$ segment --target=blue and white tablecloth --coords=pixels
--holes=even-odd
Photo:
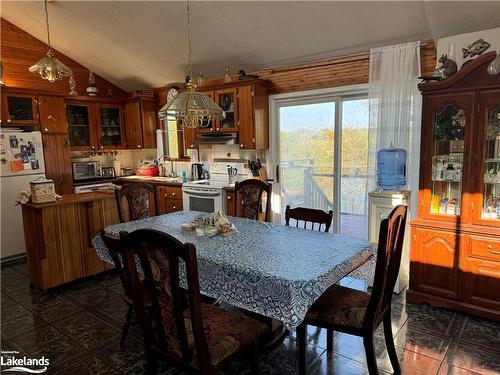
[[[300,324],[310,306],[326,289],[366,262],[375,252],[374,245],[365,240],[345,236],[302,229],[232,217],[230,219],[238,229],[238,233],[231,236],[197,237],[194,232],[182,232],[180,225],[204,214],[194,211],[184,211],[110,226],[105,229],[107,234],[117,237],[120,231],[131,231],[144,228],[160,230],[173,236],[183,243],[193,243],[197,250],[200,287],[202,293],[238,307],[282,321],[288,329],[293,330]],[[102,260],[113,262],[101,238],[98,236],[92,240],[97,253]]]

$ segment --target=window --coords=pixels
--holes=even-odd
[[[176,120],[172,118],[168,118],[166,122],[164,119],[164,124],[166,123],[165,130],[164,148],[164,152],[171,157],[177,159],[187,158],[191,156],[191,150],[186,150],[184,143],[184,131],[182,127],[178,124]]]

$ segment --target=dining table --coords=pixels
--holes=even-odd
[[[131,232],[138,229],[154,229],[170,235],[183,243],[195,244],[198,266],[200,292],[207,296],[240,308],[278,320],[283,322],[284,327],[291,331],[301,324],[310,306],[331,286],[373,258],[377,247],[366,240],[343,235],[321,232],[235,217],[227,217],[236,228],[236,232],[228,236],[219,235],[211,236],[197,236],[195,231],[183,231],[180,225],[208,215],[207,213],[194,211],[180,211],[109,226],[103,231],[111,237],[118,238],[121,231]],[[113,262],[111,256],[99,234],[93,240],[94,247],[99,257],[108,262]],[[185,276],[185,270],[180,269],[180,274]]]

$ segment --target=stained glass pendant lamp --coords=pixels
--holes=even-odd
[[[69,68],[53,55],[51,48],[49,24],[47,6],[47,0],[44,0],[45,13],[45,17],[47,32],[47,45],[48,47],[46,55],[35,64],[30,67],[29,70],[31,72],[38,72],[42,78],[51,82],[62,79],[63,76],[68,76],[72,74],[72,72]]]
[[[191,81],[192,72],[191,57],[192,48],[191,43],[190,3],[187,0],[187,16],[188,60],[188,75],[186,78],[186,84],[187,90],[180,93],[171,99],[159,112],[159,116],[163,119],[170,118],[174,118],[184,127],[192,128],[203,127],[208,127],[212,119],[219,119],[221,120],[225,118],[225,112],[209,97],[200,93],[195,91],[197,86]]]

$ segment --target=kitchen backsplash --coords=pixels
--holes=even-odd
[[[251,171],[243,166],[250,159],[260,159],[263,165],[265,165],[265,151],[247,150],[241,150],[238,145],[202,145],[199,151],[193,150],[191,161],[180,161],[174,162],[174,170],[180,176],[184,170],[189,176],[191,172],[191,164],[197,162],[204,164],[211,174],[216,175],[222,174],[227,175],[227,166],[228,164],[237,169],[239,175],[251,176]],[[113,166],[113,159],[119,160],[121,168],[131,168],[135,169],[142,161],[147,160],[151,161],[157,158],[157,149],[142,149],[140,150],[118,150],[116,156],[112,150],[108,152],[104,151],[93,156],[89,156],[89,154],[84,152],[71,152],[72,161],[77,161],[80,159],[100,161],[103,167]],[[169,161],[165,161],[166,167],[166,172],[170,172],[171,166]]]

